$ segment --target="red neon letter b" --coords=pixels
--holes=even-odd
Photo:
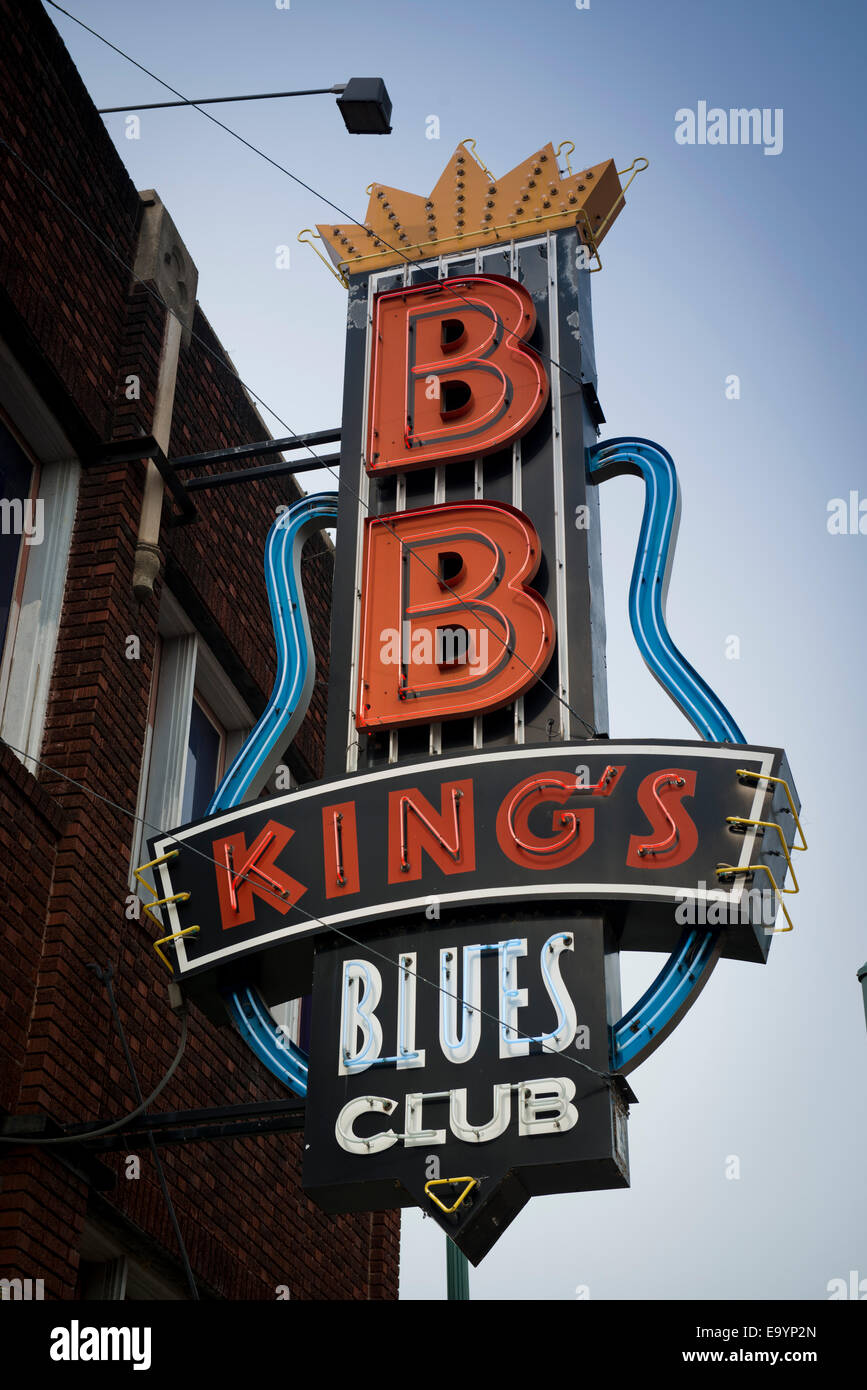
[[[483,501],[446,504],[366,521],[360,677],[356,723],[361,730],[432,721],[501,708],[534,684],[549,662],[554,642],[554,622],[542,598],[527,586],[539,566],[540,546],[534,527],[522,513],[504,504]]]
[[[528,430],[539,417],[548,398],[548,379],[538,355],[525,344],[537,322],[531,295],[516,282],[500,276],[480,275],[380,293],[374,312],[370,413],[367,447],[367,469],[372,474],[430,466],[438,462],[479,457],[501,449]]]

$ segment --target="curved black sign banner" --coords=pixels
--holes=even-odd
[[[564,901],[613,905],[622,949],[671,951],[689,919],[723,927],[723,955],[762,962],[767,958],[776,905],[769,874],[718,878],[717,867],[765,864],[778,884],[784,880],[785,860],[781,839],[791,845],[795,826],[783,791],[775,784],[738,775],[744,770],[765,778],[790,775],[781,750],[694,742],[612,742],[596,740],[429,759],[305,786],[281,796],[253,802],[150,841],[152,859],[178,851],[155,871],[160,899],[190,896],[167,904],[167,932],[199,931],[176,941],[178,978],[206,1007],[232,979],[254,979],[274,998],[309,990],[314,939],[331,929],[361,938],[387,918],[413,917],[432,932],[457,909],[530,905],[554,910]],[[730,824],[727,818],[779,823],[782,836],[750,824]]]

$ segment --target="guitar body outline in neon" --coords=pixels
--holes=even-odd
[[[587,451],[588,480],[595,484],[629,473],[642,478],[646,494],[629,595],[629,620],[638,648],[649,670],[704,740],[711,742],[745,743],[744,735],[724,705],[676,646],[667,628],[665,607],[679,520],[680,496],[676,468],[669,452],[651,440],[627,436],[601,442]],[[234,807],[262,788],[271,769],[270,758],[289,744],[307,712],[315,678],[315,660],[300,572],[301,553],[306,537],[337,520],[337,493],[319,493],[288,506],[271,528],[265,547],[265,577],[279,666],[269,703],[226,772],[207,809],[207,815]],[[610,1030],[611,1071],[630,1073],[665,1039],[698,997],[719,958],[721,941],[719,929],[687,929],[651,986]],[[224,995],[229,1016],[240,1034],[270,1072],[298,1096],[306,1096],[308,1058],[301,1048],[284,1036],[256,987],[247,983]]]

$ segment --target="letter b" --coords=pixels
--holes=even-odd
[[[351,960],[344,963],[341,1007],[340,1052],[338,1060],[338,1074],[343,1076],[367,1069],[380,1055],[382,1043],[382,1027],[375,1013],[382,994],[382,980],[379,970],[372,962],[364,960]]]
[[[579,1116],[577,1108],[571,1103],[575,1095],[575,1083],[569,1078],[544,1078],[519,1084],[519,1122],[518,1131],[520,1136],[564,1132],[572,1128],[577,1124]]]
[[[382,293],[377,297],[372,336],[371,402],[366,464],[370,474],[404,471],[445,461],[474,458],[499,450],[527,431],[539,417],[548,399],[548,380],[542,361],[525,343],[535,327],[536,315],[532,298],[522,286],[504,276],[480,275]],[[441,387],[433,397],[427,387],[432,374]]]
[[[527,517],[504,503],[451,503],[366,521],[360,676],[356,722],[359,730],[425,722],[501,708],[534,684],[550,660],[554,636],[553,620],[542,598],[526,585],[539,567],[540,541]],[[468,632],[468,646],[488,656],[472,663],[416,663],[411,660],[414,637],[456,624]],[[385,628],[400,633],[400,661],[382,662],[380,637]]]

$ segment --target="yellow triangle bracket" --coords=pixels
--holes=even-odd
[[[478,1180],[472,1177],[460,1176],[462,1177],[434,1179],[425,1183],[424,1193],[446,1214],[452,1214],[457,1210],[479,1184]],[[457,1198],[450,1206],[446,1206],[435,1193],[432,1189],[445,1186],[452,1186],[456,1184],[466,1184]]]

